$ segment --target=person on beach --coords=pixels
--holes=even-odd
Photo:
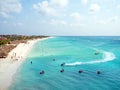
[[[11,56],[11,59],[13,59],[13,56]]]
[[[15,52],[15,56],[16,58],[16,54]]]

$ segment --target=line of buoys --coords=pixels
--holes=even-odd
[[[44,74],[46,72],[43,70],[39,72],[41,73],[39,74]],[[101,74],[101,71],[99,70],[98,69],[97,74]],[[78,73],[83,73],[83,70],[79,70]],[[60,71],[61,73],[64,72],[64,69],[61,69]],[[63,66],[65,65],[65,62],[64,62],[60,65]],[[55,61],[55,59],[52,60]],[[31,63],[32,65],[32,60]]]
[[[40,74],[44,74],[45,72],[43,69],[41,72],[40,70]],[[79,70],[78,73],[83,73],[83,70]],[[61,73],[64,72],[64,69],[61,69],[60,71]],[[101,71],[97,71],[97,74],[101,74]]]
[[[101,74],[101,71],[97,71],[97,74]],[[82,70],[77,71],[80,73],[81,73],[84,71]]]
[[[101,74],[101,71],[97,71],[97,74]],[[82,70],[77,71],[80,73],[81,73],[84,71]]]

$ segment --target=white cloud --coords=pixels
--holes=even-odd
[[[99,12],[101,8],[98,4],[94,3],[95,4],[91,4],[90,8],[90,12],[94,13],[95,12]]]
[[[10,15],[5,12],[1,11],[0,12],[0,16],[5,17],[3,18],[8,18],[9,16]]]
[[[48,23],[49,24],[57,26],[56,25],[62,26],[60,25],[64,26],[69,27],[77,27],[75,28],[79,27],[83,27],[86,26],[82,23],[78,22],[74,22],[70,23],[72,22],[67,22],[63,20],[61,20],[51,19],[50,21],[46,21],[43,23]]]
[[[101,20],[96,23],[100,24],[106,24],[107,22],[103,20]]]
[[[118,16],[115,16],[111,17],[105,20],[100,20],[96,23],[101,24],[107,24],[116,22],[118,20]]]
[[[75,12],[70,15],[70,16],[75,19],[78,20],[80,20],[82,18],[80,14],[77,12]]]
[[[51,0],[51,4],[52,6],[64,8],[65,7],[68,5],[68,0]]]
[[[118,16],[114,16],[110,18],[109,21],[112,22],[116,22],[118,20]]]
[[[20,27],[24,25],[23,24],[22,22],[15,22],[3,21],[4,22],[0,23],[6,26],[16,27]]]
[[[23,23],[19,22],[15,23],[12,24],[16,27],[24,26],[23,25]]]
[[[115,8],[120,9],[120,5],[116,5],[118,6]]]
[[[56,25],[68,25],[66,24],[68,23],[63,20],[59,20],[51,19],[49,22],[49,24]]]
[[[88,3],[88,0],[81,0],[82,4],[85,5]]]
[[[56,16],[60,15],[60,13],[64,12],[65,7],[66,8],[68,4],[68,0],[50,0],[49,2],[47,1],[43,1],[37,4],[34,4],[33,7],[37,12],[43,15],[47,15]]]
[[[36,4],[33,5],[33,8],[39,13],[43,15],[51,15],[56,16],[57,14],[56,10],[50,6],[48,1],[43,1],[43,2]]]
[[[65,25],[66,25],[68,24],[64,21],[60,21],[60,24]]]
[[[22,6],[20,2],[18,1],[20,0],[0,0],[0,16],[7,18],[9,17],[11,13],[20,13],[22,9]]]
[[[85,25],[81,23],[70,23],[72,24],[68,24],[72,27],[83,27]]]

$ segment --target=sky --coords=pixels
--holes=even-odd
[[[37,35],[66,36],[120,36],[120,0],[0,0],[0,34],[14,34],[33,35]]]

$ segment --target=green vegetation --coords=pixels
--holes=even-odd
[[[5,44],[9,43],[9,40],[0,40],[0,45],[5,45]]]
[[[0,35],[0,47],[1,45],[10,44],[10,42],[18,40],[20,41],[21,40],[27,40],[31,39],[44,38],[49,36],[31,36],[17,35]]]

